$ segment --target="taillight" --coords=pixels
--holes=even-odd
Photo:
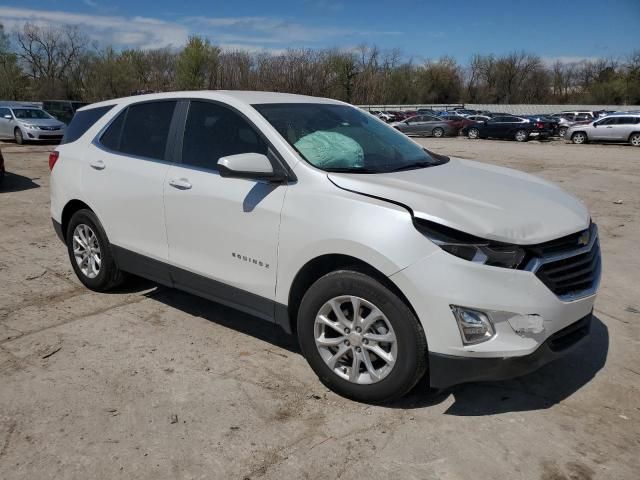
[[[49,167],[50,171],[52,170],[57,161],[59,157],[59,152],[57,151],[50,152],[48,163],[49,161]]]
[[[544,128],[544,124],[540,122],[538,122],[535,124],[535,128],[539,129],[543,129]]]

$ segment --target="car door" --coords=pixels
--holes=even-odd
[[[287,187],[248,179],[221,177],[216,164],[219,158],[240,153],[256,153],[267,154],[275,161],[275,156],[264,136],[242,115],[227,105],[209,101],[191,100],[186,114],[181,145],[177,147],[176,154],[181,163],[170,166],[164,186],[164,198],[170,262],[176,286],[224,303],[229,303],[262,318],[272,319],[278,256],[278,238],[280,226],[280,216]]]
[[[13,123],[12,120],[12,116],[10,110],[7,108],[0,108],[0,137],[8,137],[13,136],[12,127]],[[11,118],[5,118],[8,114]]]
[[[483,129],[483,135],[490,137],[497,137],[501,136],[501,131],[503,127],[504,121],[503,122],[504,117],[493,117],[487,122]]]
[[[407,134],[420,134],[422,127],[422,116],[416,116],[406,120],[405,127],[401,130]]]
[[[603,141],[610,140],[613,135],[612,132],[617,119],[614,117],[610,117],[593,123],[593,127],[589,131],[589,139],[594,140]]]
[[[613,125],[613,129],[611,129],[611,138],[609,138],[613,141],[627,141],[632,132],[635,131],[636,123],[636,118],[631,116],[622,116],[617,118],[617,122]]]
[[[168,272],[168,251],[163,200],[164,181],[169,167],[169,151],[173,144],[170,133],[177,102],[173,100],[135,103],[119,112],[89,148],[82,178],[85,195],[104,227],[117,255],[117,260],[127,264],[125,270],[148,277],[163,283],[170,283]]]

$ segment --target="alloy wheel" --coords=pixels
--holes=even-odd
[[[635,133],[637,134],[633,134],[630,139],[630,142],[633,146],[640,147],[640,133]]]
[[[443,137],[444,136],[444,132],[442,128],[435,128],[433,131],[433,136],[437,138]]]
[[[479,138],[479,130],[475,128],[473,128],[468,131],[468,137],[471,139],[475,139]]]
[[[78,224],[73,232],[72,241],[73,252],[75,260],[81,272],[88,278],[92,279],[99,275],[102,258],[101,251],[97,236],[90,226],[83,224]]]
[[[575,133],[572,137],[572,140],[574,144],[584,144],[586,139],[584,134],[580,132],[579,133]]]
[[[331,299],[324,304],[317,313],[314,325],[315,343],[319,353],[327,366],[338,376],[350,382],[358,384],[370,384],[379,382],[391,373],[397,358],[397,342],[394,330],[386,315],[371,302],[356,296],[339,296]]]
[[[527,132],[523,130],[520,130],[516,132],[515,139],[519,142],[524,142],[527,138]]]

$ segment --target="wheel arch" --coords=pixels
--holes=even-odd
[[[311,285],[326,274],[339,270],[352,270],[368,275],[376,280],[398,296],[414,314],[418,318],[417,313],[405,295],[393,281],[382,272],[363,260],[349,255],[341,254],[324,254],[309,260],[296,274],[289,290],[287,309],[287,318],[283,319],[286,324],[281,326],[288,332],[295,332],[297,328],[297,317],[302,298]]]
[[[61,217],[61,221],[62,235],[66,237],[67,228],[72,217],[76,212],[83,209],[87,209],[95,213],[93,209],[89,205],[82,201],[77,199],[74,199],[67,202],[63,209]]]

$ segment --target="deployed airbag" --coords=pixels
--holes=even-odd
[[[317,131],[301,138],[294,144],[295,148],[313,165],[319,168],[357,168],[363,166],[364,154],[362,147],[354,140],[340,133],[325,131]]]

